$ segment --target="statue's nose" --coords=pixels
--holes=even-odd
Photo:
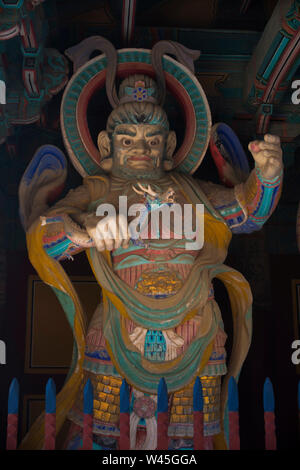
[[[148,153],[150,149],[149,145],[147,143],[144,139],[141,139],[137,141],[135,146],[134,147],[134,151],[135,149],[136,153]]]

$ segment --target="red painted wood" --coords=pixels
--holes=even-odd
[[[169,439],[168,436],[168,427],[169,421],[168,412],[159,412],[157,418],[157,450],[168,450]]]
[[[7,425],[7,435],[6,446],[6,450],[16,450],[17,446],[18,423],[18,414],[8,414]]]
[[[82,450],[92,450],[93,446],[93,416],[89,414],[84,414],[83,435],[83,441]]]
[[[55,450],[56,430],[56,414],[54,413],[46,413],[45,416],[45,427],[44,446],[44,450]]]
[[[276,450],[277,446],[276,434],[275,429],[275,416],[274,412],[265,412],[264,414],[265,430],[265,450]]]
[[[240,445],[239,424],[239,413],[235,411],[230,411],[229,414],[229,449],[232,450],[240,450]]]
[[[203,450],[205,449],[204,436],[204,419],[203,412],[201,411],[194,411],[193,414],[193,423],[194,435],[193,439],[194,443],[194,450]]]
[[[129,413],[120,413],[120,431],[119,446],[119,450],[130,450],[130,420]]]

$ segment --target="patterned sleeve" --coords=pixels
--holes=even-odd
[[[72,219],[72,223],[80,229],[80,219],[87,208],[90,201],[88,189],[85,185],[83,185],[74,190],[70,190],[66,197],[57,203],[43,218],[43,225],[46,225],[45,233],[43,238],[44,248],[48,255],[59,261],[66,259],[73,259],[73,255],[77,254],[85,249],[73,240],[72,233],[66,229],[64,221],[64,215],[66,214]]]
[[[231,189],[210,183],[205,183],[201,186],[209,200],[220,213],[233,233],[250,233],[261,229],[274,210],[280,198],[282,183],[282,173],[271,181],[263,178],[257,166],[250,174],[246,182],[238,185]]]

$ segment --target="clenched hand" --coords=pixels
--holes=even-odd
[[[259,169],[262,177],[265,179],[273,179],[280,175],[283,166],[282,159],[282,150],[280,144],[280,138],[277,136],[269,134],[266,134],[263,141],[253,141],[249,143],[248,147],[255,161],[256,165]]]
[[[86,225],[86,229],[90,236],[93,240],[98,251],[102,251],[106,250],[110,251],[114,250],[118,248],[122,245],[124,248],[128,247],[130,236],[129,236],[127,220],[122,214],[115,216],[107,216],[99,220],[99,217],[92,217],[88,219]]]

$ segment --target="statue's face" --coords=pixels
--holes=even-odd
[[[112,137],[113,159],[113,164],[112,173],[121,176],[140,176],[155,175],[159,176],[162,172],[163,166],[163,159],[165,150],[167,133],[162,126],[149,124],[121,124],[116,127]]]

